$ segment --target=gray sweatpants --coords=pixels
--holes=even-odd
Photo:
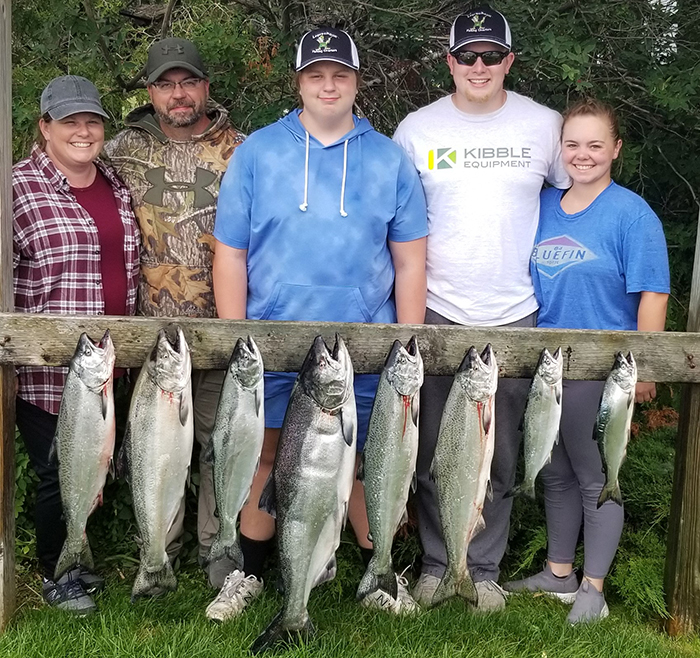
[[[548,561],[564,564],[573,563],[582,521],[584,529],[584,575],[593,578],[605,578],[615,555],[623,528],[623,508],[612,501],[607,501],[598,510],[597,501],[605,481],[599,449],[593,437],[593,430],[604,382],[565,380],[563,384],[562,411],[559,443],[554,446],[551,463],[542,468],[540,476],[545,486],[544,490],[548,537]]]
[[[195,438],[200,445],[200,456],[204,454],[204,450],[208,443],[213,429],[220,395],[226,370],[212,370],[208,371],[196,370],[192,374],[194,425]],[[215,514],[215,502],[212,464],[203,463],[200,458],[199,467],[199,484],[197,526],[200,561],[208,556],[211,545],[218,530],[219,522]],[[166,541],[168,554],[173,561],[178,554],[183,544],[182,539],[185,508],[184,496],[179,511],[168,533]]]
[[[491,470],[493,501],[486,499],[483,512],[486,527],[470,543],[468,551],[468,564],[474,581],[498,580],[500,563],[507,546],[512,499],[503,497],[514,484],[521,434],[519,430],[529,387],[529,379],[499,379],[495,402],[496,412],[495,450]],[[442,413],[453,379],[448,376],[426,376],[421,392],[420,437],[417,465],[417,487],[416,496],[420,538],[423,549],[422,572],[441,578],[446,567],[447,559],[439,517],[437,490],[429,475],[430,466],[433,458]],[[425,324],[457,324],[427,308]],[[535,327],[536,317],[536,312],[520,320],[503,326]]]

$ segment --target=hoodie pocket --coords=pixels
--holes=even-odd
[[[359,322],[372,322],[372,317],[363,299],[361,291],[356,287],[326,286],[313,286],[283,283],[277,283],[261,319],[266,320]]]

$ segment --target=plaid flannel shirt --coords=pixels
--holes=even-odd
[[[61,314],[104,314],[104,301],[100,263],[100,245],[97,227],[90,216],[76,200],[65,177],[38,145],[34,145],[29,157],[13,166],[13,275],[15,306],[17,312]],[[109,167],[97,159],[95,163],[113,189],[124,231],[124,256],[127,273],[127,315],[135,314],[139,272],[140,237],[128,190]],[[57,415],[68,369],[64,367],[19,367],[17,371],[19,380],[18,395],[23,399]]]

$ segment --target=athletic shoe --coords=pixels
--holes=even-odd
[[[425,573],[421,573],[411,593],[413,600],[420,606],[424,608],[428,608],[432,607],[432,603],[433,597],[441,579],[430,574]]]
[[[101,576],[90,571],[84,567],[80,566],[79,571],[78,580],[84,591],[89,595],[93,595],[100,592],[104,589],[105,579]]]
[[[209,564],[205,570],[207,574],[210,586],[215,589],[220,590],[223,586],[227,576],[236,569],[234,562],[227,557],[223,557]]]
[[[364,607],[382,610],[395,615],[413,614],[419,612],[419,606],[408,591],[408,582],[406,578],[402,576],[397,576],[397,598],[394,598],[388,593],[383,590],[379,589],[369,594],[362,599],[360,603]]]
[[[246,576],[241,570],[234,570],[226,577],[223,585],[218,595],[207,608],[205,613],[208,618],[214,621],[222,622],[240,615],[246,607],[263,592],[263,582],[252,575]]]
[[[493,612],[505,610],[505,605],[507,594],[495,581],[489,580],[485,580],[474,583],[477,593],[477,602],[476,611],[483,612]]]
[[[577,593],[575,602],[567,618],[567,622],[572,625],[597,621],[606,618],[609,614],[609,610],[603,594],[599,591],[584,577]]]
[[[52,606],[79,616],[85,616],[97,611],[97,607],[92,599],[85,591],[79,581],[79,568],[73,568],[56,581],[44,579],[42,586],[42,594],[45,601]]]
[[[530,577],[520,580],[511,581],[504,584],[504,589],[509,592],[529,592],[533,593],[540,592],[547,596],[556,598],[565,603],[570,604],[574,603],[579,586],[575,571],[573,571],[565,577],[557,577],[552,572],[548,562],[542,571]]]

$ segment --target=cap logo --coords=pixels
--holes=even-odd
[[[162,54],[167,56],[171,51],[181,55],[184,54],[184,49],[182,45],[171,46],[164,44],[161,46]]]
[[[330,44],[331,38],[334,38],[334,35],[327,35],[321,34],[315,38],[318,44],[318,48],[313,50],[314,53],[321,52],[331,51]]]
[[[484,25],[484,23],[487,17],[487,15],[483,14],[480,18],[479,14],[475,14],[477,15],[472,16],[473,26],[476,29],[482,29]]]

